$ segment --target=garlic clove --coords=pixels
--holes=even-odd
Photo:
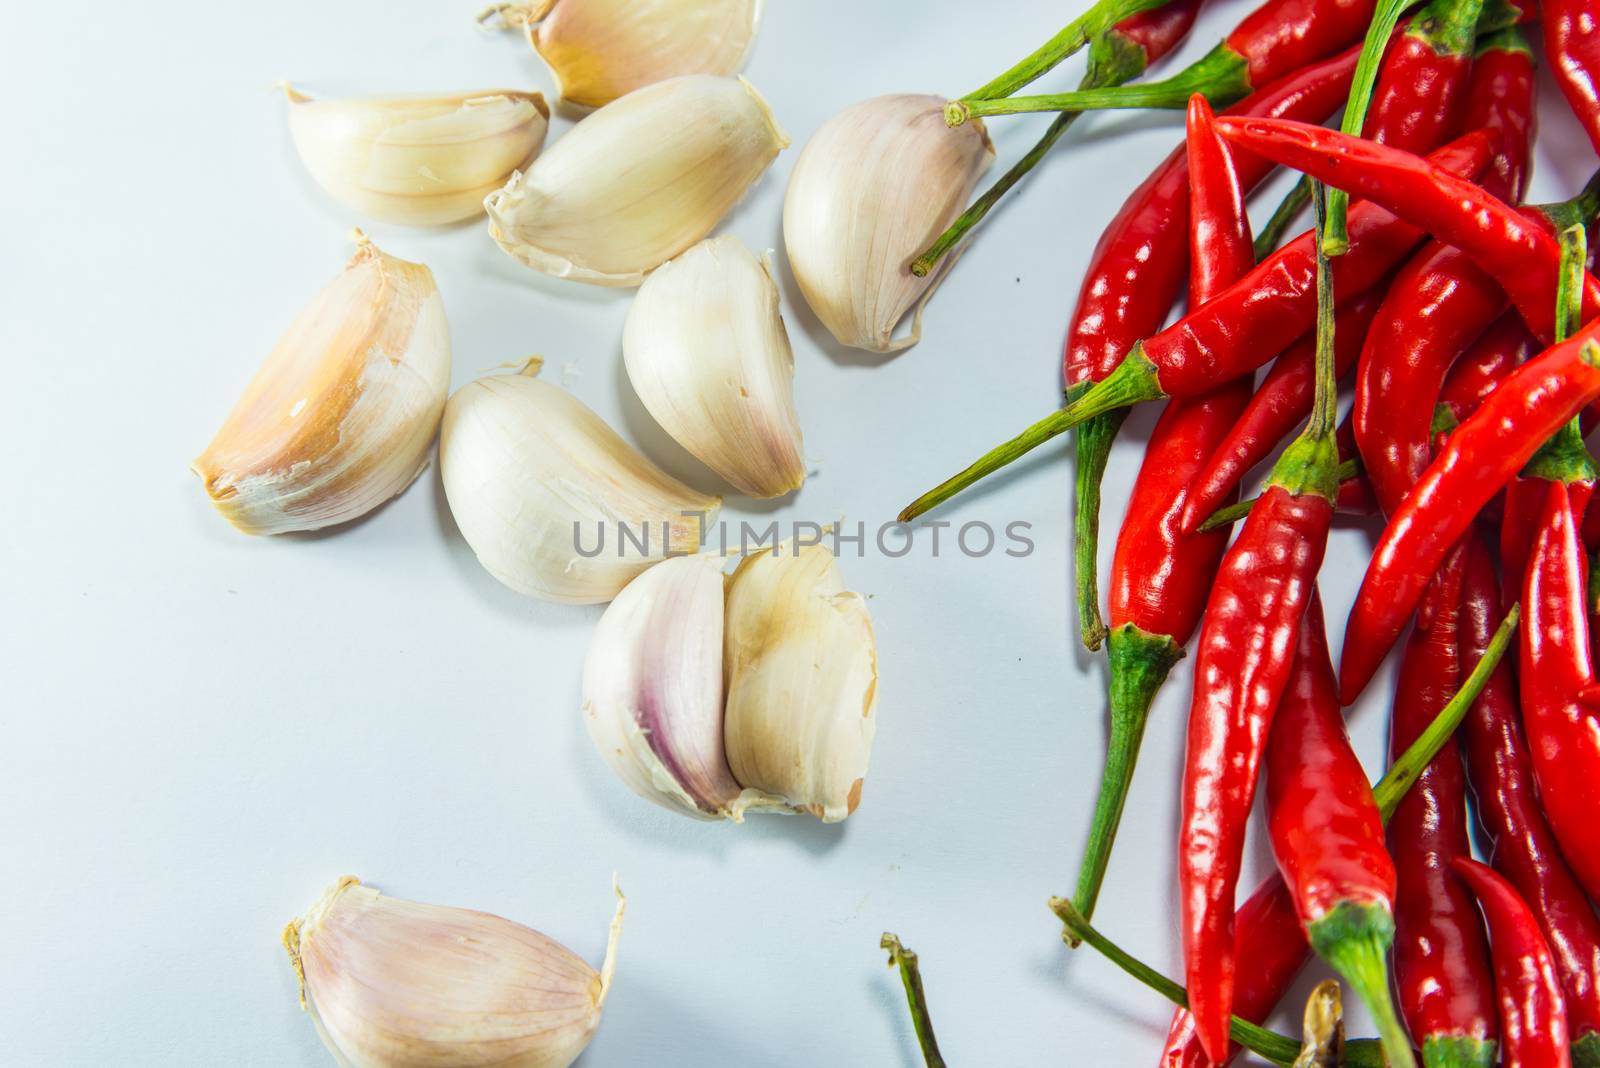
[[[761,96],[743,79],[693,74],[652,84],[612,102],[577,125],[485,202],[492,236],[511,256],[543,273],[604,286],[636,286],[648,272],[707,236],[788,142]]]
[[[302,1006],[311,1014],[321,1037],[340,1063],[362,1068],[564,1068],[575,1060],[593,1037],[612,981],[624,907],[620,891],[603,964],[599,972],[557,942],[530,928],[484,912],[410,902],[384,896],[347,876],[323,896],[303,918],[289,923],[282,938],[300,982]]]
[[[720,498],[700,494],[659,469],[568,392],[525,374],[487,376],[462,387],[448,400],[441,429],[440,468],[446,496],[457,525],[485,568],[508,587],[539,598],[570,603],[596,603],[610,600],[639,573],[668,556],[694,553],[720,505]]]
[[[631,384],[652,416],[682,446],[743,493],[760,498],[780,496],[799,487],[805,479],[802,438],[794,403],[792,351],[778,305],[778,290],[767,269],[736,238],[726,235],[706,240],[657,269],[642,285],[628,314],[624,335],[624,358]]]
[[[579,106],[599,107],[644,86],[670,78],[693,74],[730,75],[741,68],[753,44],[761,18],[762,0],[554,0],[524,5],[498,5],[485,14],[498,14],[507,25],[526,27],[529,41],[550,68],[562,99]]]
[[[492,89],[456,95],[315,100],[288,87],[289,127],[300,158],[319,185],[343,206],[386,222],[428,226],[459,221],[481,213],[484,198],[533,161],[545,139],[550,111],[541,93]]]
[[[848,108],[824,124],[804,147],[789,179],[783,215],[784,243],[791,268],[810,308],[842,345],[874,352],[893,352],[912,346],[920,338],[920,310],[943,272],[918,279],[908,266],[963,210],[977,181],[995,157],[984,126],[973,121],[953,129],[944,124],[944,98],[925,95],[893,95],[871,99]],[[908,336],[893,338],[898,322],[915,307],[916,314]]]
[[[659,805],[705,819],[724,817],[738,821],[759,796],[743,790],[731,775],[723,748],[723,636],[724,590],[723,561],[711,556],[693,556],[669,559],[641,573],[609,604],[591,639],[583,673],[583,708],[590,735],[603,758],[633,791]]]
[[[788,544],[744,558],[728,582],[724,639],[726,694],[724,741],[733,777],[743,786],[782,799],[787,805],[833,823],[845,819],[859,803],[874,734],[877,681],[875,638],[863,597],[845,589],[834,555],[820,544],[801,548]]]
[[[217,509],[237,528],[252,535],[312,530],[355,519],[406,488],[421,470],[444,405],[450,374],[450,345],[443,307],[429,268],[384,254],[356,231],[359,248],[338,278],[324,288],[283,334],[208,447],[192,464]]]

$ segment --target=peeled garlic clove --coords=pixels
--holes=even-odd
[[[450,383],[450,343],[442,304],[429,268],[384,254],[357,232],[359,248],[340,276],[318,294],[279,340],[209,446],[192,464],[216,507],[236,528],[253,535],[312,530],[357,518],[406,488],[424,466]]]
[[[703,241],[653,272],[640,289],[629,312],[624,333],[624,358],[631,383],[649,412],[677,442],[747,496],[777,497],[799,487],[805,479],[802,440],[793,398],[793,356],[778,306],[778,291],[768,271],[736,238],[727,235]]]
[[[944,124],[944,98],[925,95],[893,95],[871,99],[848,108],[824,124],[805,146],[792,172],[786,194],[783,229],[789,263],[811,309],[841,344],[874,352],[894,352],[919,340],[921,308],[940,274],[917,278],[908,266],[964,209],[977,180],[993,161],[994,151],[982,124],[970,122],[952,130]],[[909,334],[900,340],[892,337],[898,323],[915,305],[917,313]]]
[[[759,94],[745,80],[695,74],[655,83],[612,102],[581,122],[486,201],[491,235],[509,255],[544,273],[599,285],[634,286],[650,271],[706,236],[789,142]]]
[[[389,898],[347,876],[285,930],[283,940],[301,984],[301,1004],[312,1016],[320,1036],[341,1063],[361,1068],[566,1068],[593,1038],[612,979],[624,908],[620,893],[604,961],[599,972],[554,940],[525,926],[482,912]]]
[[[729,75],[741,68],[754,41],[761,16],[762,0],[553,0],[525,5],[500,5],[491,10],[508,24],[527,26],[529,41],[550,68],[562,98],[579,106],[599,107],[638,88],[673,77],[694,74]]]
[[[589,732],[604,759],[632,790],[650,801],[701,818],[727,817],[739,820],[749,802],[729,770],[723,746],[723,562],[715,557],[697,556],[669,559],[640,574],[608,606],[591,639],[583,674],[583,709]]]
[[[448,503],[461,532],[487,570],[512,590],[570,604],[609,601],[640,572],[669,556],[695,553],[721,499],[701,494],[663,472],[566,391],[525,374],[487,376],[458,389],[446,405],[440,438],[440,469]]]
[[[779,798],[792,807],[833,823],[845,819],[859,802],[874,732],[877,677],[875,642],[870,618],[861,595],[845,590],[834,555],[820,544],[797,549],[788,544],[744,558],[728,583],[724,637],[726,693],[724,739],[731,771],[741,785]]]
[[[493,89],[457,95],[314,100],[288,87],[289,125],[299,156],[318,184],[345,207],[387,222],[415,225],[444,224],[480,214],[484,198],[533,161],[544,141],[550,111],[541,93]]]

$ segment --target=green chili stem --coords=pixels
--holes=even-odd
[[[1218,509],[1197,528],[1197,532],[1205,532],[1225,526],[1245,517],[1259,500],[1259,495]],[[1341,462],[1336,469],[1336,476],[1340,484],[1360,474],[1363,469],[1359,458],[1352,457]]]
[[[1421,734],[1390,767],[1374,788],[1374,797],[1383,820],[1387,823],[1410,788],[1455,732],[1508,648],[1520,620],[1520,604],[1513,604],[1487,646],[1484,654],[1455,694]]]
[[[1600,471],[1583,438],[1580,416],[1574,416],[1544,443],[1524,467],[1521,473],[1523,477],[1570,484],[1600,479]],[[1559,235],[1561,256],[1557,279],[1557,299],[1555,321],[1555,342],[1565,341],[1581,325],[1582,309],[1587,258],[1586,228],[1580,221],[1564,228]]]
[[[1570,337],[1581,324],[1583,297],[1583,284],[1587,260],[1587,235],[1585,225],[1575,224],[1563,230],[1559,236],[1561,257],[1558,275],[1557,304],[1555,327],[1555,340],[1558,344]]]
[[[1363,131],[1383,56],[1401,15],[1420,0],[1379,0],[1359,57],[1347,106],[1340,131],[1359,137]],[[1346,218],[1349,197],[1343,190],[1330,190],[1327,204],[1328,220],[1326,229],[1321,236],[1321,244],[1330,256],[1342,255],[1348,248]]]
[[[946,1068],[946,1064],[938,1048],[922,982],[917,955],[902,945],[895,934],[884,932],[879,946],[889,953],[889,965],[898,968],[905,988],[911,1018],[927,1068]]]
[[[1254,246],[1255,259],[1259,262],[1265,259],[1279,248],[1285,235],[1311,200],[1310,180],[1303,175],[1280,202],[1267,222],[1256,236]]]
[[[1094,5],[1035,50],[998,77],[963,97],[964,100],[984,100],[1008,96],[1035,80],[1084,47],[1093,39],[1130,16],[1164,6],[1170,0],[1099,0]]]

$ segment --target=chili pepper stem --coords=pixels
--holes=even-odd
[[[1106,627],[1101,613],[1098,580],[1099,526],[1102,481],[1114,440],[1127,415],[1127,409],[1123,408],[1095,416],[1077,427],[1076,464],[1074,485],[1075,495],[1074,579],[1081,641],[1091,651],[1099,649],[1106,636]],[[1069,397],[1080,396],[1090,387],[1082,384],[1069,391]]]
[[[1066,898],[1055,897],[1050,900],[1050,907],[1066,928],[1064,938],[1072,945],[1086,943],[1124,972],[1181,1008],[1189,1007],[1184,987],[1127,952],[1091,925]],[[1236,1016],[1231,1019],[1230,1037],[1242,1046],[1277,1065],[1291,1066],[1300,1052],[1300,1043],[1292,1038],[1271,1031]],[[1345,1068],[1380,1068],[1384,1061],[1370,1042],[1359,1040],[1346,1044]]]
[[[1128,794],[1154,696],[1175,664],[1184,657],[1184,650],[1168,635],[1149,633],[1130,623],[1116,628],[1109,633],[1110,709],[1108,749],[1086,851],[1080,867],[1073,905],[1084,918],[1092,918]]]
[[[1302,176],[1280,202],[1268,220],[1255,237],[1254,254],[1258,262],[1265,259],[1278,249],[1284,237],[1310,202],[1311,190],[1309,179]]]
[[[1038,78],[1087,45],[1095,38],[1130,16],[1164,6],[1169,0],[1100,0],[1022,60],[993,80],[962,98],[976,100],[1007,96]]]
[[[1575,416],[1542,445],[1522,470],[1522,477],[1567,483],[1600,481],[1600,470],[1585,443],[1579,417]],[[1580,326],[1587,248],[1586,229],[1582,223],[1575,223],[1560,232],[1561,258],[1558,279],[1555,342],[1565,341]]]
[[[1236,502],[1217,510],[1196,528],[1195,533],[1204,533],[1230,524],[1247,516],[1260,497],[1256,496]],[[1341,462],[1335,470],[1336,478],[1340,484],[1360,474],[1363,468],[1358,458],[1352,457]]]
[[[1424,1039],[1420,1051],[1424,1068],[1495,1068],[1498,1062],[1498,1045],[1496,1041],[1479,1039],[1463,1035],[1436,1035]]]
[[[1192,66],[1167,79],[1146,84],[1084,89],[1064,93],[996,98],[964,98],[947,103],[945,117],[948,126],[960,126],[972,117],[1051,111],[1081,112],[1087,110],[1143,108],[1177,109],[1186,107],[1190,96],[1200,92],[1214,105],[1231,103],[1251,92],[1247,64],[1243,58],[1224,44],[1218,46]]]
[[[1343,976],[1366,1006],[1376,1022],[1390,1068],[1417,1068],[1409,1038],[1395,1010],[1388,983],[1387,955],[1395,932],[1393,916],[1387,906],[1346,901],[1340,904],[1322,918],[1307,925],[1308,940],[1318,955]]]
[[[938,1048],[922,982],[917,955],[902,945],[895,934],[884,932],[879,947],[888,952],[890,966],[898,968],[905,989],[912,1022],[927,1068],[946,1068],[946,1064]]]
[[[1573,1068],[1600,1068],[1600,1033],[1591,1032],[1573,1041],[1570,1046]]]
[[[1088,389],[1081,397],[1036,423],[1011,440],[991,450],[959,473],[916,499],[899,514],[899,522],[907,522],[921,515],[1042,444],[1093,417],[1163,396],[1154,364],[1144,355],[1141,345],[1135,345],[1111,374]]]

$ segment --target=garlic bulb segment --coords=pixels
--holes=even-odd
[[[693,74],[652,84],[610,103],[577,125],[486,201],[491,235],[509,255],[542,272],[593,284],[618,287],[639,285],[645,274],[706,236],[738,201],[788,142],[765,102],[746,80]]]
[[[525,26],[529,42],[549,66],[563,100],[584,107],[600,107],[634,90],[673,77],[694,74],[728,75],[740,70],[754,42],[761,15],[762,0],[544,0],[530,5],[500,4],[484,13],[498,16],[507,26]]]
[[[384,254],[357,232],[358,250],[339,277],[320,292],[280,338],[208,447],[192,464],[217,509],[238,529],[253,535],[312,530],[357,518],[406,488],[424,466],[450,383],[450,344],[442,303],[429,268]]]
[[[800,548],[787,544],[744,558],[728,583],[724,637],[726,693],[724,741],[733,777],[744,786],[782,799],[788,805],[832,823],[845,819],[858,805],[875,729],[877,675],[874,633],[863,597],[845,589],[833,554],[820,544]]]
[[[669,559],[639,574],[608,606],[591,639],[583,674],[583,710],[590,735],[605,761],[635,793],[668,808],[702,818],[740,818],[750,802],[729,771],[723,744],[723,561],[715,557],[694,556]]]
[[[909,347],[920,338],[920,310],[941,272],[918,279],[908,266],[946,228],[964,208],[979,177],[993,161],[994,151],[982,123],[970,122],[954,129],[945,126],[943,98],[924,95],[891,95],[856,104],[827,121],[806,144],[790,176],[782,219],[788,262],[808,304],[841,345],[885,354]],[[907,336],[893,337],[898,323],[915,307],[917,313]]]
[[[566,1068],[593,1038],[613,976],[624,907],[620,892],[603,965],[599,971],[547,936],[514,922],[483,912],[410,902],[384,896],[348,876],[326,893],[303,918],[289,923],[282,938],[300,982],[302,1006],[312,1017],[320,1036],[341,1064],[364,1068]]]
[[[289,125],[299,156],[317,183],[343,206],[385,222],[414,225],[449,224],[481,213],[484,198],[533,161],[545,139],[550,111],[541,93],[494,89],[447,96],[387,97],[315,100],[288,87]]]
[[[440,438],[440,470],[448,502],[459,529],[487,570],[512,590],[568,604],[608,602],[642,570],[670,556],[694,553],[721,500],[699,493],[660,470],[568,392],[525,374],[487,376],[458,389],[446,406]]]
[[[778,304],[778,290],[765,265],[731,235],[704,240],[651,274],[634,299],[624,331],[624,358],[631,384],[653,417],[682,446],[746,495],[763,498],[780,496],[799,487],[805,478],[802,439],[793,397],[793,356]]]

